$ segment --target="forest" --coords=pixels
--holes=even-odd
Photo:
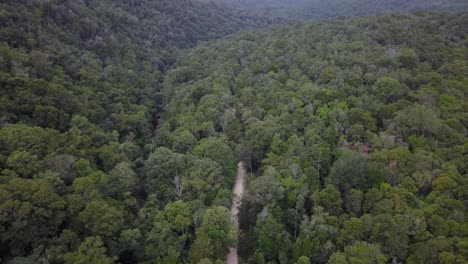
[[[240,264],[398,264],[468,264],[468,192],[468,4],[458,0],[403,1],[335,0],[316,6],[314,1],[289,1],[287,8],[273,1],[254,7],[243,0],[233,6],[222,1],[184,0],[7,0],[0,2],[0,263],[17,264],[106,264],[117,263],[170,264],[238,264],[227,261],[231,249],[236,248]],[[246,170],[243,196],[234,192],[240,169]],[[290,10],[308,3],[313,9],[302,9],[301,14]],[[233,219],[233,208],[240,210]]]
[[[329,0],[325,1],[319,0],[195,0],[206,3],[216,3],[223,6],[233,7],[240,10],[249,10],[262,16],[280,18],[288,20],[314,20],[326,18],[334,18],[342,16],[358,16],[394,12],[436,11],[439,12],[457,12],[468,11],[468,2],[464,0]]]

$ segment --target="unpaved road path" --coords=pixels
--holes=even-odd
[[[235,223],[239,229],[239,211],[244,193],[245,189],[245,182],[247,174],[244,163],[240,161],[237,165],[237,172],[235,184],[233,191],[233,202],[231,208],[231,217]],[[227,264],[238,264],[238,257],[237,246],[229,249],[230,251],[227,257]]]

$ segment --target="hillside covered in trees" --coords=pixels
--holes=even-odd
[[[357,16],[377,14],[392,12],[411,12],[420,11],[457,12],[468,11],[468,2],[464,0],[329,0],[325,1],[319,0],[195,0],[207,3],[215,3],[244,10],[251,10],[263,15],[291,20],[304,20],[330,18],[342,16]]]
[[[468,263],[468,198],[467,159],[468,15],[424,12],[335,19],[271,26],[285,21],[254,15],[250,12],[187,0],[104,0],[56,1],[24,0],[0,2],[0,263],[95,263],[224,264],[230,247],[237,246],[241,263],[257,264],[356,263]],[[233,222],[230,210],[237,163],[242,161],[249,172],[240,212],[240,228]],[[366,5],[364,13],[343,12],[343,16],[373,13],[371,4]]]
[[[241,241],[245,245],[243,255],[252,263],[465,263],[467,236],[467,170],[466,89],[468,82],[467,15],[411,14],[336,20],[280,27],[267,31],[237,35],[197,47],[186,55],[166,77],[163,93],[166,107],[165,120],[156,136],[157,152],[170,150],[175,159],[197,155],[208,142],[229,146],[255,173],[250,177],[241,215]],[[215,157],[225,162],[231,155],[219,151]],[[204,199],[206,205],[218,204],[219,195],[224,193],[220,191],[214,201]],[[187,203],[194,203],[191,191],[187,188]],[[217,257],[208,253],[191,262],[196,263],[205,257]]]
[[[182,0],[160,1],[89,1],[3,1],[0,5],[0,214],[0,262],[25,263],[107,263],[116,261],[128,263],[150,259],[143,250],[136,253],[133,250],[145,243],[149,230],[142,227],[154,221],[154,214],[139,213],[148,195],[142,170],[143,162],[152,151],[149,144],[158,124],[161,85],[165,73],[171,66],[180,50],[194,46],[198,42],[216,38],[242,30],[269,26],[269,21],[208,5]],[[82,252],[88,248],[95,250],[96,257],[90,252]],[[158,210],[158,205],[147,206],[152,210]]]

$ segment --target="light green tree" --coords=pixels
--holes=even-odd
[[[87,264],[91,263],[110,264],[114,263],[116,259],[115,257],[111,257],[106,254],[107,250],[104,245],[100,237],[98,236],[96,237],[87,237],[79,246],[77,250],[71,253],[65,254],[64,259],[66,264]]]

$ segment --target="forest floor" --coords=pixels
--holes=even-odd
[[[231,208],[231,217],[239,229],[239,211],[244,193],[245,189],[245,184],[247,173],[243,162],[239,162],[237,166],[237,172],[235,184],[233,191],[233,202]],[[230,251],[227,257],[227,264],[238,264],[238,253],[237,246],[229,249]]]

